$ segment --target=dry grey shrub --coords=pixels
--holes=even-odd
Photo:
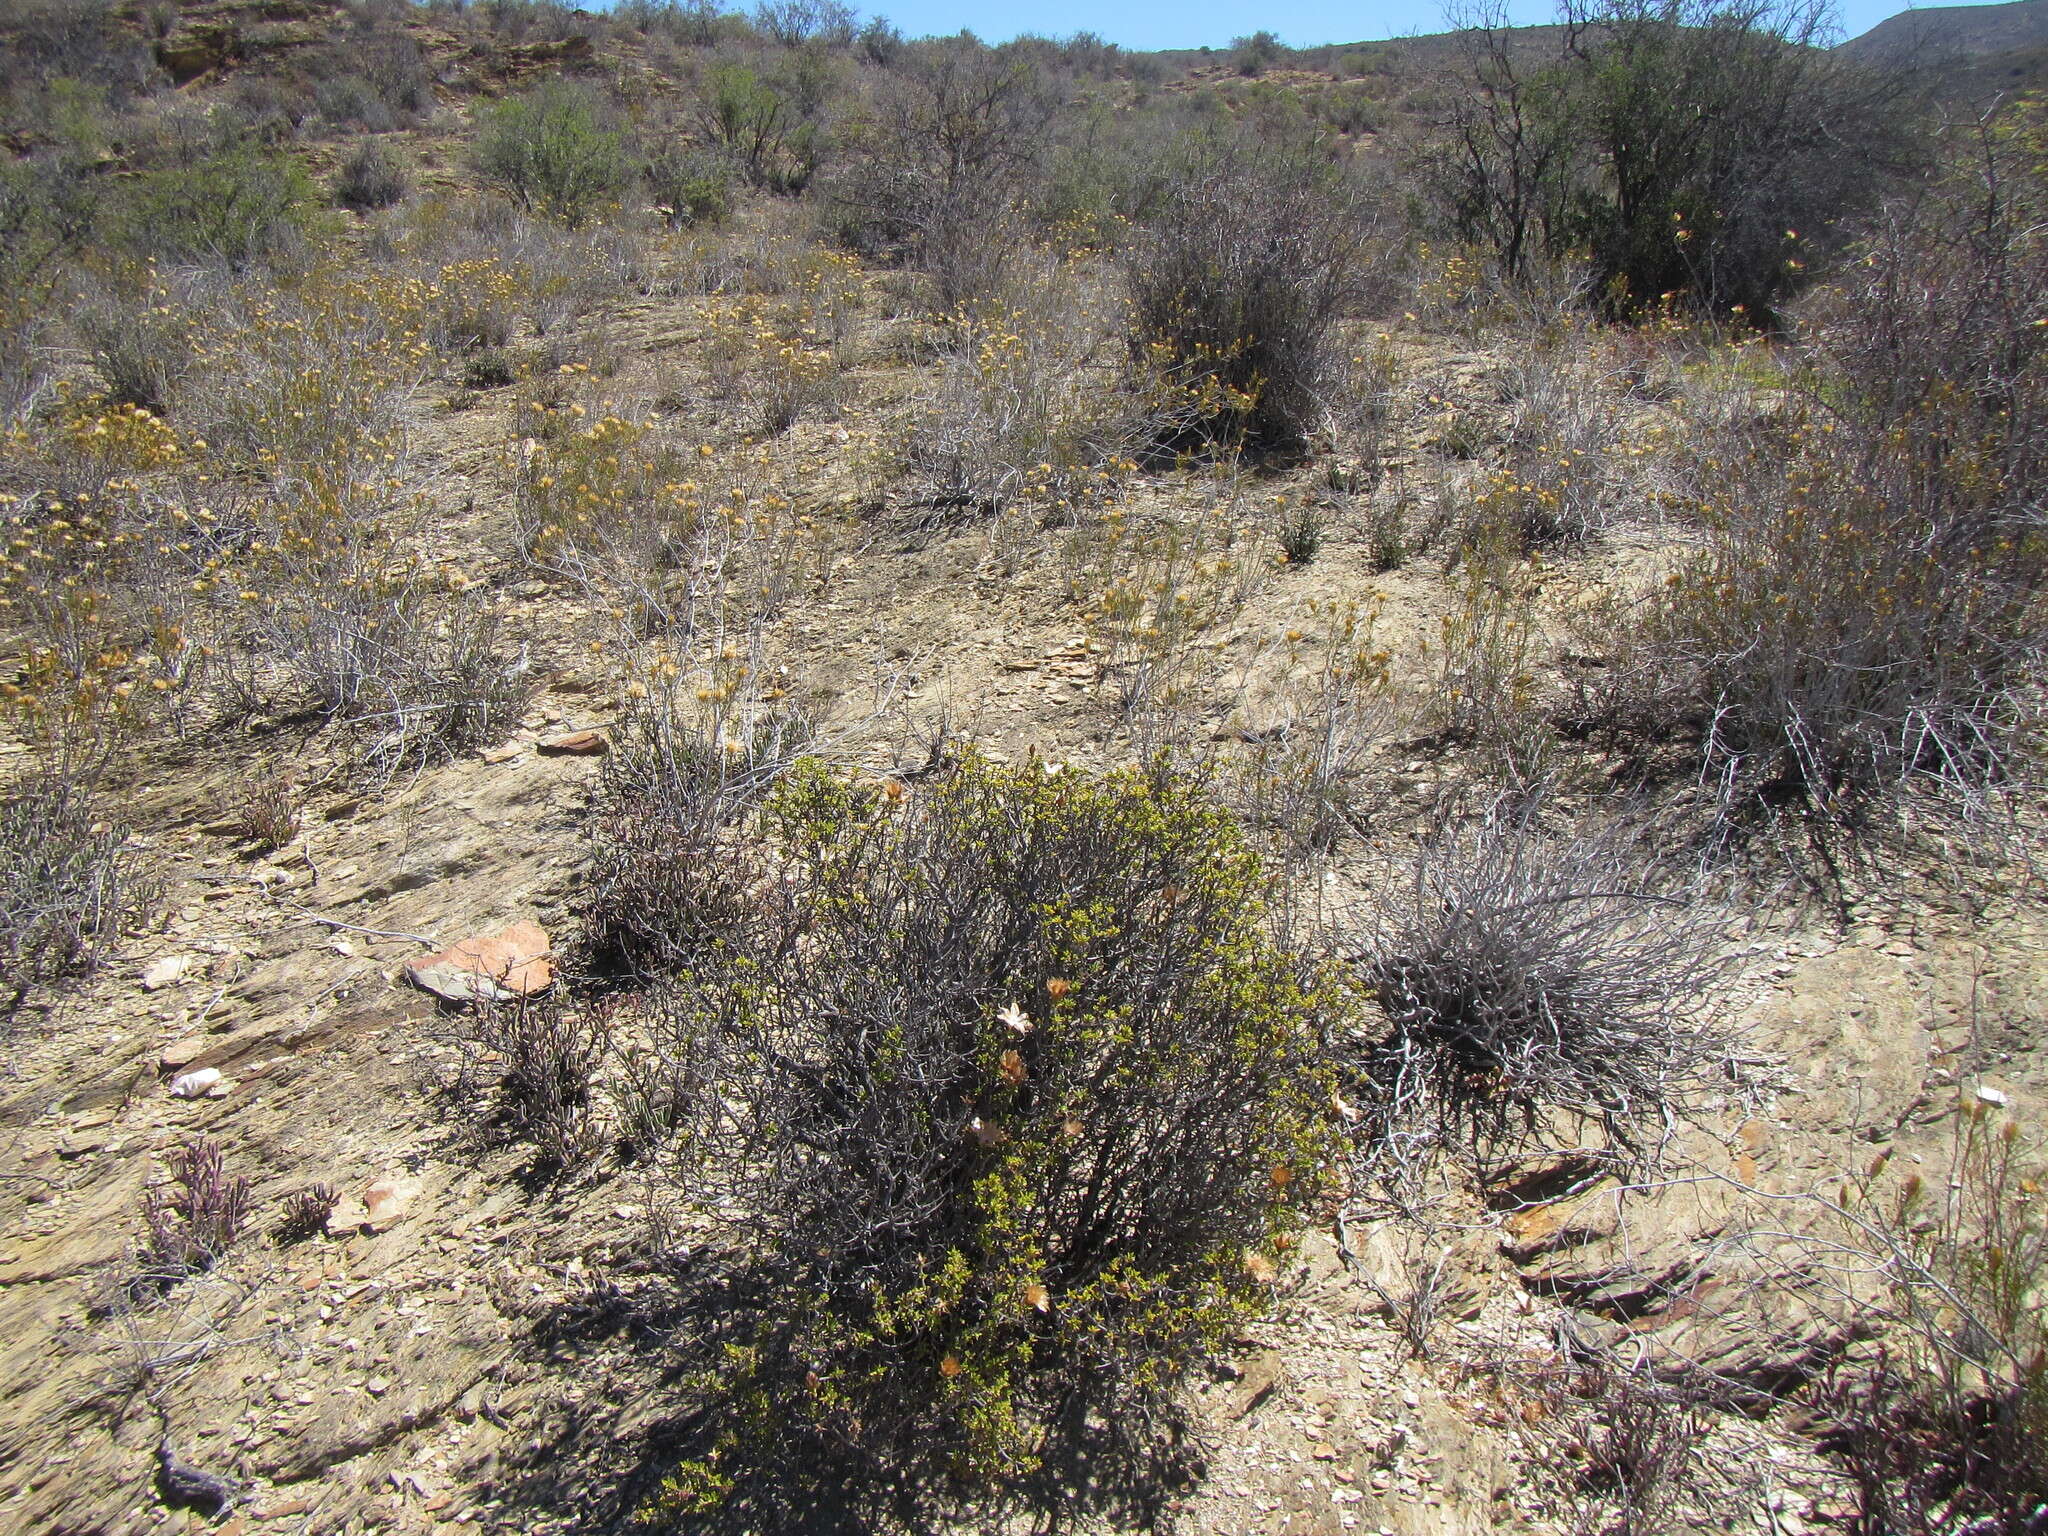
[[[1158,446],[1171,450],[1219,446],[1258,455],[1299,453],[1328,422],[1330,403],[1344,376],[1346,357],[1339,323],[1385,300],[1373,202],[1362,190],[1309,159],[1248,142],[1198,149],[1145,235],[1132,243],[1123,260],[1132,309],[1127,338],[1133,365],[1153,389],[1180,396],[1188,407],[1176,432]]]
[[[75,308],[71,319],[86,347],[94,371],[110,403],[142,407],[161,416],[166,411],[180,382],[195,364],[194,311],[204,299],[190,291],[178,292],[153,279],[137,291],[125,293],[109,287]]]
[[[666,972],[707,943],[738,937],[756,923],[761,869],[732,834],[815,741],[819,724],[789,684],[733,649],[733,655],[714,654],[706,676],[673,665],[656,667],[616,722],[592,804],[597,827],[576,963],[586,973],[628,977]]]
[[[1979,1100],[1963,1105],[1951,1130],[1945,1168],[1936,1160],[1925,1175],[1886,1148],[1861,1176],[1848,1177],[1835,1216],[1836,1241],[1811,1243],[1814,1265],[1837,1276],[1867,1333],[1876,1322],[1877,1346],[1841,1361],[1815,1393],[1824,1428],[1820,1440],[1852,1483],[1858,1532],[1879,1536],[2037,1536],[2048,1527],[2048,1323],[2040,1304],[2048,1278],[2048,1214],[2044,1214],[2041,1150],[2008,1114]]]
[[[908,500],[938,513],[998,513],[1013,502],[1037,506],[1053,517],[1069,516],[1104,490],[1133,431],[1135,402],[1123,396],[1105,357],[1106,329],[1092,297],[1071,271],[1053,271],[1013,290],[1009,303],[955,313],[945,327],[947,347],[939,381],[905,437],[902,470]]]
[[[1278,833],[1289,859],[1326,855],[1361,825],[1369,807],[1362,788],[1367,759],[1393,730],[1396,716],[1390,688],[1389,654],[1377,646],[1372,625],[1377,613],[1350,604],[1311,604],[1310,622],[1324,626],[1319,634],[1290,640],[1288,678],[1274,717],[1240,735],[1249,751],[1234,785],[1235,801],[1249,824]]]
[[[2039,597],[2048,574],[2040,508],[2048,483],[2048,331],[2039,325],[2037,296],[2048,267],[2048,182],[2039,169],[2040,108],[2017,103],[1958,164],[1879,225],[1834,291],[1816,297],[1800,392],[1769,418],[1735,424],[1695,456],[1692,512],[1706,535],[1661,585],[1615,613],[1601,644],[1612,664],[1587,684],[1587,721],[1631,743],[1645,763],[1692,771],[1712,793],[1719,828],[1732,832],[1792,808],[1817,842],[1839,830],[1890,835],[1928,822],[1975,831],[2028,780],[2044,634]]]
[[[6,977],[0,1020],[17,1009],[35,987],[91,970],[105,945],[152,906],[156,890],[126,846],[126,830],[105,821],[86,774],[59,765],[15,781],[0,798],[0,974]]]
[[[1208,690],[1224,667],[1220,650],[1207,642],[1240,614],[1274,571],[1255,518],[1256,482],[1233,464],[1221,464],[1206,486],[1190,487],[1199,499],[1193,509],[1134,515],[1117,508],[1074,531],[1063,544],[1069,593],[1087,616],[1102,663],[1102,679],[1114,688],[1123,724],[1141,756],[1187,744],[1207,703]]]
[[[1541,783],[1551,767],[1557,744],[1545,674],[1546,631],[1539,621],[1542,566],[1534,555],[1525,560],[1518,545],[1499,528],[1487,528],[1483,541],[1458,550],[1452,608],[1440,617],[1437,643],[1425,651],[1435,675],[1420,710],[1420,719],[1442,746],[1468,751],[1486,779],[1524,793]]]
[[[589,1150],[597,1127],[593,1115],[593,1088],[609,1044],[594,1014],[555,993],[480,1006],[475,1018],[471,1046],[487,1054],[497,1078],[492,1096],[495,1119],[511,1134],[533,1146],[539,1168],[551,1174],[572,1171]]]
[[[478,602],[460,598],[436,606],[418,579],[401,573],[319,586],[310,581],[291,582],[265,603],[244,632],[267,670],[278,665],[319,715],[350,728],[359,762],[375,776],[489,744],[511,727],[533,689],[522,661],[501,646],[498,615]]]
[[[1500,471],[1472,509],[1478,517],[1498,525],[1525,550],[1574,545],[1601,533],[1622,505],[1634,481],[1622,448],[1628,418],[1616,382],[1599,369],[1592,338],[1580,332],[1561,338],[1546,338],[1520,351],[1502,390],[1510,412]],[[1477,530],[1468,530],[1463,542],[1473,542]]]
[[[1436,1138],[1499,1150],[1545,1133],[1556,1115],[1603,1128],[1616,1154],[1642,1151],[1678,1110],[1711,1086],[1730,1051],[1730,1038],[1711,1010],[1728,919],[1689,882],[1658,866],[1652,827],[1621,817],[1550,826],[1540,796],[1497,799],[1471,818],[1446,824],[1419,847],[1404,885],[1361,939],[1361,973],[1389,1027],[1367,1050],[1360,1066],[1378,1127],[1389,1136]]]
[[[376,141],[363,144],[344,161],[334,184],[334,197],[341,206],[360,212],[389,207],[400,201],[408,190],[409,182],[405,169]]]
[[[1584,718],[1634,746],[1652,766],[1677,742],[1729,828],[1778,806],[1799,805],[1815,827],[1877,828],[1910,801],[1929,815],[1945,808],[1973,815],[2024,769],[2020,730],[2032,716],[2029,678],[2044,641],[2035,597],[2048,570],[2019,505],[1986,507],[1965,470],[1941,470],[1894,451],[1896,435],[1873,444],[1793,420],[1774,442],[1732,443],[1717,462],[1719,488],[1697,508],[1707,534],[1663,584],[1609,614],[1593,635],[1608,666],[1581,679]]]

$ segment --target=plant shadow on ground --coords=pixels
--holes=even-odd
[[[750,1408],[730,1390],[732,1352],[759,1347],[759,1316],[776,1292],[735,1263],[694,1255],[664,1263],[631,1263],[535,1318],[529,1337],[558,1379],[579,1381],[587,1390],[559,1403],[505,1464],[491,1495],[508,1516],[572,1515],[573,1532],[689,1530],[843,1536],[880,1532],[932,1533],[1019,1519],[1032,1530],[1051,1531],[1106,1518],[1132,1529],[1170,1528],[1172,1506],[1205,1472],[1203,1449],[1184,1410],[1152,1415],[1135,1428],[1076,1400],[1059,1411],[1041,1449],[1041,1466],[1000,1489],[970,1487],[928,1463],[892,1462],[799,1430],[734,1440],[730,1426]],[[722,1454],[722,1475],[704,1472]]]

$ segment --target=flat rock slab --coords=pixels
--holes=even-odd
[[[467,938],[436,954],[408,962],[407,973],[416,984],[450,1001],[506,1001],[540,992],[551,984],[554,974],[550,942],[544,930],[536,923],[522,920],[493,935]]]
[[[538,745],[538,751],[547,755],[589,756],[600,755],[608,750],[609,740],[601,731],[584,729],[542,741]]]

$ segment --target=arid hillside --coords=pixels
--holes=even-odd
[[[2048,1237],[2039,1196],[2048,931],[2038,871],[2048,115],[2026,98],[1961,127],[1903,82],[1814,48],[1790,11],[1587,9],[1546,28],[1292,53],[1257,33],[1210,55],[1131,55],[1094,40],[911,40],[822,0],[759,8],[39,3],[0,20],[0,1028],[0,1529],[48,1533],[1081,1531],[2038,1536],[2048,1518]]]

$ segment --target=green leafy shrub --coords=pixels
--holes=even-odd
[[[817,164],[819,123],[805,112],[784,81],[767,79],[743,62],[725,62],[712,69],[698,107],[698,124],[706,140],[740,169],[751,184],[777,192],[799,192],[808,184]]]
[[[211,152],[190,165],[153,171],[139,178],[122,197],[116,216],[124,243],[138,256],[182,262],[221,262],[234,267],[289,253],[306,235],[318,193],[304,166],[288,154],[245,143]]]
[[[574,229],[587,223],[614,200],[627,183],[632,169],[622,133],[608,125],[602,99],[589,87],[553,79],[524,94],[499,103],[483,115],[473,152],[477,172],[512,195],[523,208],[547,214]]]
[[[742,942],[709,941],[649,1006],[650,1035],[686,1081],[671,1167],[693,1207],[734,1249],[719,1325],[702,1338],[708,1463],[731,1482],[735,1517],[750,1520],[828,1487],[1011,1488],[1094,1432],[1125,1453],[1149,1451],[1181,1372],[1254,1314],[1327,1159],[1331,1088],[1318,1067],[1321,1030],[1344,1014],[1346,994],[1269,938],[1266,873],[1229,816],[1162,762],[1101,777],[969,759],[915,796],[852,790],[813,762],[788,775],[767,800],[763,822],[783,874],[762,885],[773,918]]]
[[[1232,42],[1232,62],[1238,73],[1246,78],[1255,78],[1263,74],[1267,68],[1283,59],[1289,51],[1275,34],[1267,30],[1261,30],[1249,36],[1237,38]]]
[[[672,144],[651,156],[644,170],[650,194],[673,225],[716,225],[731,216],[736,168],[731,158],[716,152]]]

